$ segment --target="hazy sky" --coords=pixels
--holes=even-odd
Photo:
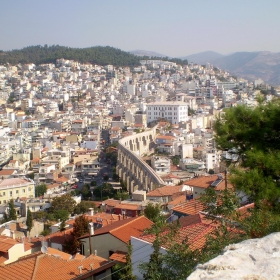
[[[0,50],[11,50],[33,45],[55,44],[72,47],[111,46],[127,51],[134,50],[145,50],[154,51],[171,56],[183,56],[204,51],[210,50],[225,54],[238,51],[259,51],[264,50],[276,52],[280,52],[280,0],[174,0],[170,1],[162,0],[62,0],[1,0],[0,11]]]

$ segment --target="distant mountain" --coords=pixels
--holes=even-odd
[[[216,52],[210,51],[205,51],[207,52],[203,52],[186,56],[184,57],[179,57],[182,59],[186,59],[190,62],[203,65],[207,63],[207,62],[211,63],[215,60],[223,57],[223,55]]]
[[[254,80],[260,78],[270,85],[280,85],[280,53],[276,53],[264,51],[260,52],[239,52],[213,60],[211,63],[216,66],[222,69],[229,71],[231,74],[246,78],[250,80]]]
[[[189,62],[192,62],[203,65],[208,62],[216,66],[229,72],[230,74],[245,78],[252,81],[259,78],[263,79],[265,82],[271,85],[280,85],[280,53],[276,53],[264,51],[256,52],[237,52],[227,55],[222,55],[218,53],[210,51],[200,53],[191,55],[185,57],[181,57],[182,60],[186,58]]]
[[[152,51],[140,50],[132,50],[134,51],[129,51],[129,53],[130,53],[137,56],[142,56],[157,57],[168,57],[167,55],[163,55],[163,54]]]

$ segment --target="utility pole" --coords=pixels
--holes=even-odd
[[[227,192],[227,169],[225,169],[225,188]]]

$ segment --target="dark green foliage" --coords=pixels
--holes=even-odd
[[[65,220],[62,220],[59,226],[59,228],[60,232],[64,231],[66,227],[66,225]]]
[[[222,150],[226,150],[234,156],[235,160],[231,166],[231,173],[230,178],[231,182],[237,189],[246,192],[259,208],[262,200],[267,200],[275,206],[279,204],[280,190],[280,182],[279,178],[280,174],[280,124],[279,120],[280,110],[280,100],[274,100],[266,104],[261,103],[255,108],[250,108],[243,106],[239,106],[225,110],[225,114],[215,122],[214,127],[216,134],[216,139],[217,147]]]
[[[8,220],[6,221],[17,220],[17,216],[15,207],[14,202],[14,201],[12,198],[8,203],[8,208],[7,210],[8,212],[7,216]]]
[[[149,219],[154,222],[165,219],[166,218],[161,215],[161,208],[159,204],[148,203],[144,211],[144,215]]]
[[[251,214],[241,221],[240,222],[240,226],[246,233],[249,239],[250,238],[260,238],[274,232],[279,232],[280,230],[280,217],[278,211],[276,213],[275,210],[270,208],[272,207],[266,204],[262,204],[260,208],[254,208],[251,212]]]
[[[27,214],[26,224],[28,232],[30,232],[31,228],[32,230],[33,224],[32,214],[31,212],[29,208],[28,207]]]
[[[236,194],[233,189],[226,189],[222,191],[220,191],[218,195],[214,187],[208,187],[210,188],[206,188],[204,193],[198,198],[203,205],[203,212],[206,213],[208,219],[215,220],[218,218],[216,217],[222,217],[229,220],[236,219],[237,217],[236,208],[237,210],[240,205],[239,204],[238,197],[237,199]]]
[[[187,241],[187,240],[181,244],[175,242],[169,249],[167,254],[163,256],[163,260],[164,266],[163,271],[163,275],[165,275],[165,279],[172,279],[185,280],[193,271],[196,266],[199,262],[201,256],[199,250],[191,250]]]
[[[119,181],[120,178],[119,177],[116,173],[113,173],[112,179],[115,181]]]
[[[33,63],[37,64],[50,63],[55,63],[57,59],[63,58],[78,61],[82,63],[89,62],[93,64],[104,65],[112,64],[115,66],[129,66],[131,67],[140,65],[140,60],[146,58],[136,56],[130,53],[111,47],[107,46],[105,47],[99,46],[87,48],[72,48],[61,46],[56,45],[48,46],[42,46],[39,45],[35,46],[31,46],[24,48],[20,50],[15,50],[3,52],[0,58],[0,64],[4,64],[8,62],[11,64],[26,63]],[[175,62],[179,64],[187,64],[186,60],[163,58],[159,58],[161,59]]]
[[[180,156],[176,156],[178,155],[174,156],[171,158],[172,160],[173,165],[179,165],[180,161]]]
[[[130,196],[128,192],[119,192],[119,191],[114,195],[114,199],[119,200],[125,200],[129,198],[130,198]]]
[[[45,229],[39,234],[45,236],[46,236],[50,234],[50,230],[49,229]]]
[[[69,217],[69,212],[67,210],[63,209],[59,209],[55,211],[54,210],[53,215],[56,221],[61,220],[61,221],[65,220],[64,221],[68,219]]]
[[[95,212],[97,211],[96,207],[94,203],[95,202],[89,201],[83,201],[85,200],[82,201],[78,204],[75,206],[74,213],[77,214],[83,214],[87,212],[88,212],[89,208],[93,208]]]
[[[74,209],[76,205],[76,203],[74,199],[72,198],[70,194],[66,194],[59,197],[55,197],[51,203],[51,205],[50,212],[53,213],[57,211],[58,210],[66,210],[69,214],[73,213]]]
[[[90,186],[96,186],[96,181],[91,181]]]
[[[136,278],[132,273],[132,263],[131,261],[132,247],[130,243],[128,245],[128,251],[126,257],[126,264],[122,265],[123,264],[117,264],[117,265],[113,267],[112,271],[114,274],[112,275],[112,279],[119,280],[119,279],[126,280],[135,280]]]
[[[102,185],[95,188],[94,187],[93,193],[96,199],[97,198],[103,198],[107,197],[112,198],[116,195],[117,191],[115,190],[111,184],[107,183],[103,183]]]
[[[83,198],[91,198],[92,196],[91,190],[90,189],[90,185],[86,184],[82,187],[82,188],[80,192],[83,196]]]
[[[42,196],[46,193],[47,189],[47,186],[44,184],[40,184],[42,185],[35,186],[35,196],[38,197]]]

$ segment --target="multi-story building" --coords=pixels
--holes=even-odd
[[[180,122],[189,120],[188,119],[188,108],[187,103],[180,101],[166,101],[164,102],[155,102],[147,104],[147,123],[161,119],[165,119],[172,123],[173,124],[177,124]]]
[[[0,204],[7,204],[9,200],[23,197],[32,198],[34,197],[35,189],[33,180],[26,178],[11,178],[9,179],[5,179],[0,181]]]
[[[156,172],[161,174],[170,173],[171,163],[170,159],[166,157],[161,157],[155,156],[157,157],[152,157],[151,162],[152,167]]]

